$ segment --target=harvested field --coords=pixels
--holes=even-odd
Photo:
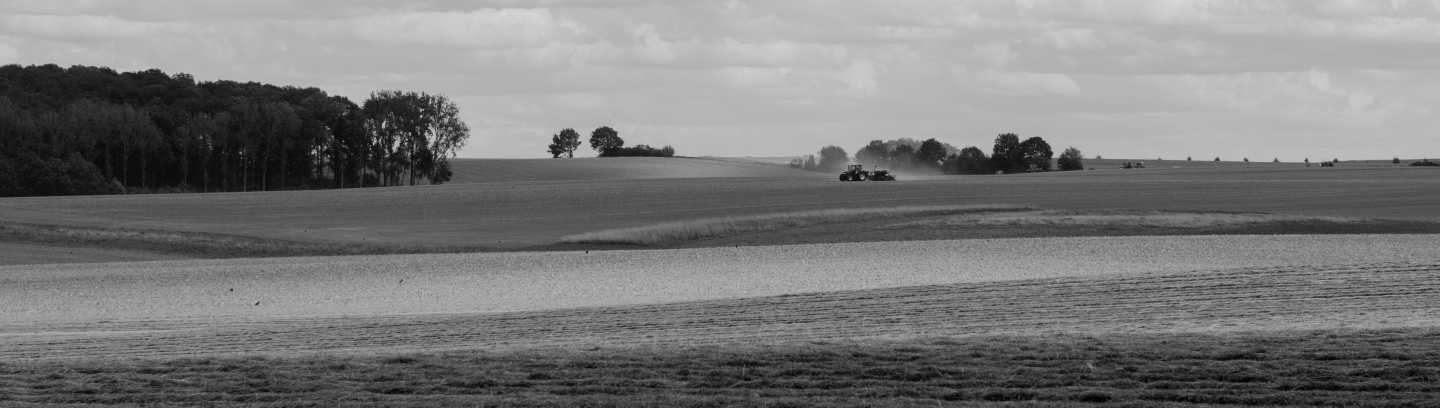
[[[1440,190],[1440,170],[1425,168],[1344,168],[1313,171],[1302,169],[1157,169],[1153,171],[1087,171],[997,176],[959,176],[891,183],[847,183],[809,179],[669,179],[488,183],[345,190],[246,193],[20,198],[0,199],[0,221],[235,234],[290,241],[476,247],[511,249],[554,243],[563,235],[694,219],[847,208],[879,208],[909,205],[1019,204],[1048,209],[1082,209],[1240,211],[1428,221],[1440,221],[1435,192]]]
[[[86,404],[282,405],[409,406],[657,406],[827,407],[848,406],[1024,406],[1031,407],[1114,406],[1181,407],[1226,405],[1305,406],[1432,406],[1439,403],[1440,337],[1426,329],[1201,334],[1130,334],[1043,336],[985,336],[887,341],[808,342],[795,344],[525,351],[500,353],[472,351],[386,355],[327,355],[290,358],[240,357],[0,363],[0,403]]]
[[[821,178],[823,174],[798,170],[779,165],[750,161],[679,157],[670,158],[650,157],[617,157],[609,158],[537,159],[450,159],[453,176],[450,183],[534,182],[539,181],[645,179],[669,178],[792,178],[799,177]]]
[[[926,241],[663,250],[400,255],[212,260],[138,263],[0,266],[0,323],[34,323],[181,318],[347,316],[429,313],[501,312],[778,295],[907,286],[1133,273],[1292,265],[1440,260],[1440,235],[1321,235],[1313,236],[1200,236]]]
[[[40,264],[130,262],[190,259],[186,256],[137,250],[113,249],[76,246],[37,245],[25,243],[0,241],[0,265],[31,265]]]
[[[559,242],[566,244],[672,245],[694,240],[789,229],[821,224],[840,223],[886,219],[977,213],[1001,213],[1034,210],[1030,207],[1007,205],[954,205],[950,206],[906,206],[890,208],[839,209],[769,214],[741,217],[730,217],[683,221],[646,226],[616,229],[563,236]]]
[[[559,348],[763,344],[859,339],[1054,334],[1102,335],[1120,333],[1211,333],[1298,330],[1365,330],[1440,326],[1440,260],[1308,266],[1261,267],[1189,272],[1163,272],[995,281],[831,292],[665,304],[633,305],[488,314],[471,313],[399,316],[312,317],[146,320],[0,325],[0,360],[51,359],[247,354],[281,356],[316,353],[346,353],[465,349],[498,350]]]

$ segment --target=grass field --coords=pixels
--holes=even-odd
[[[235,234],[287,241],[499,248],[524,248],[556,242],[564,235],[695,219],[845,208],[878,208],[914,205],[1020,204],[1047,209],[1238,211],[1429,221],[1440,221],[1440,206],[1435,205],[1435,192],[1440,190],[1440,170],[1415,168],[1237,169],[1154,169],[1150,171],[1097,171],[997,176],[960,176],[890,183],[844,183],[830,180],[769,178],[558,181],[523,183],[485,183],[396,188],[288,192],[78,197],[18,198],[0,200],[0,221],[104,227]]]

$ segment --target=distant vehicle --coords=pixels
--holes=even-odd
[[[842,172],[839,176],[839,181],[893,181],[897,179],[887,170],[876,170],[872,172],[863,170],[863,166],[858,163],[853,165],[849,165],[846,171]]]
[[[1334,167],[1336,163],[1332,162],[1323,162],[1318,165],[1321,167]]]
[[[1124,169],[1136,169],[1145,168],[1144,162],[1124,162],[1121,168]]]

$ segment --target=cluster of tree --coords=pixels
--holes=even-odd
[[[1016,134],[1006,133],[996,137],[990,156],[974,145],[960,149],[932,138],[924,141],[905,138],[888,141],[874,140],[856,152],[855,158],[858,163],[869,166],[886,167],[901,171],[930,171],[951,174],[992,174],[998,172],[1010,173],[1033,171],[1051,171],[1054,154],[1049,144],[1040,137],[1031,137],[1022,142]],[[844,150],[836,146],[828,146],[819,151],[820,159],[817,164],[813,156],[793,158],[790,167],[827,172],[841,170],[848,161]],[[1055,163],[1059,170],[1083,170],[1082,154],[1077,148],[1071,147],[1066,149]]]
[[[439,184],[450,179],[449,161],[469,137],[469,127],[460,120],[457,106],[442,95],[395,91],[376,91],[361,105],[315,88],[279,87],[267,84],[227,81],[197,82],[188,74],[169,75],[157,69],[122,73],[103,67],[73,66],[67,69],[52,64],[40,66],[0,66],[0,196],[90,194],[160,190],[201,191],[236,191],[389,186],[426,181]]]
[[[607,126],[603,126],[593,131],[589,140],[591,147],[597,152],[599,157],[674,157],[674,148],[668,145],[662,148],[655,148],[642,144],[631,147],[624,147],[625,142],[615,130]],[[581,144],[579,134],[572,129],[568,128],[552,136],[552,141],[548,147],[548,152],[552,154],[552,158],[559,158],[563,153],[568,158],[573,158],[573,153]]]

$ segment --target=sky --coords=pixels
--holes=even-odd
[[[12,0],[0,2],[0,64],[102,65],[122,71],[151,69],[192,74],[198,80],[234,80],[319,88],[361,103],[372,91],[394,89],[446,95],[457,103],[473,132],[460,157],[544,158],[551,135],[572,127],[586,139],[594,128],[610,125],[629,144],[672,145],[680,156],[774,157],[813,154],[825,145],[838,145],[853,153],[870,140],[906,137],[988,150],[1000,132],[1043,137],[1056,151],[1075,146],[1087,157],[1298,161],[1440,157],[1440,1],[1166,1],[955,1],[951,0],[823,1],[787,0],[766,1],[520,0],[407,2],[364,0],[273,1]],[[585,145],[576,157],[595,155]]]

